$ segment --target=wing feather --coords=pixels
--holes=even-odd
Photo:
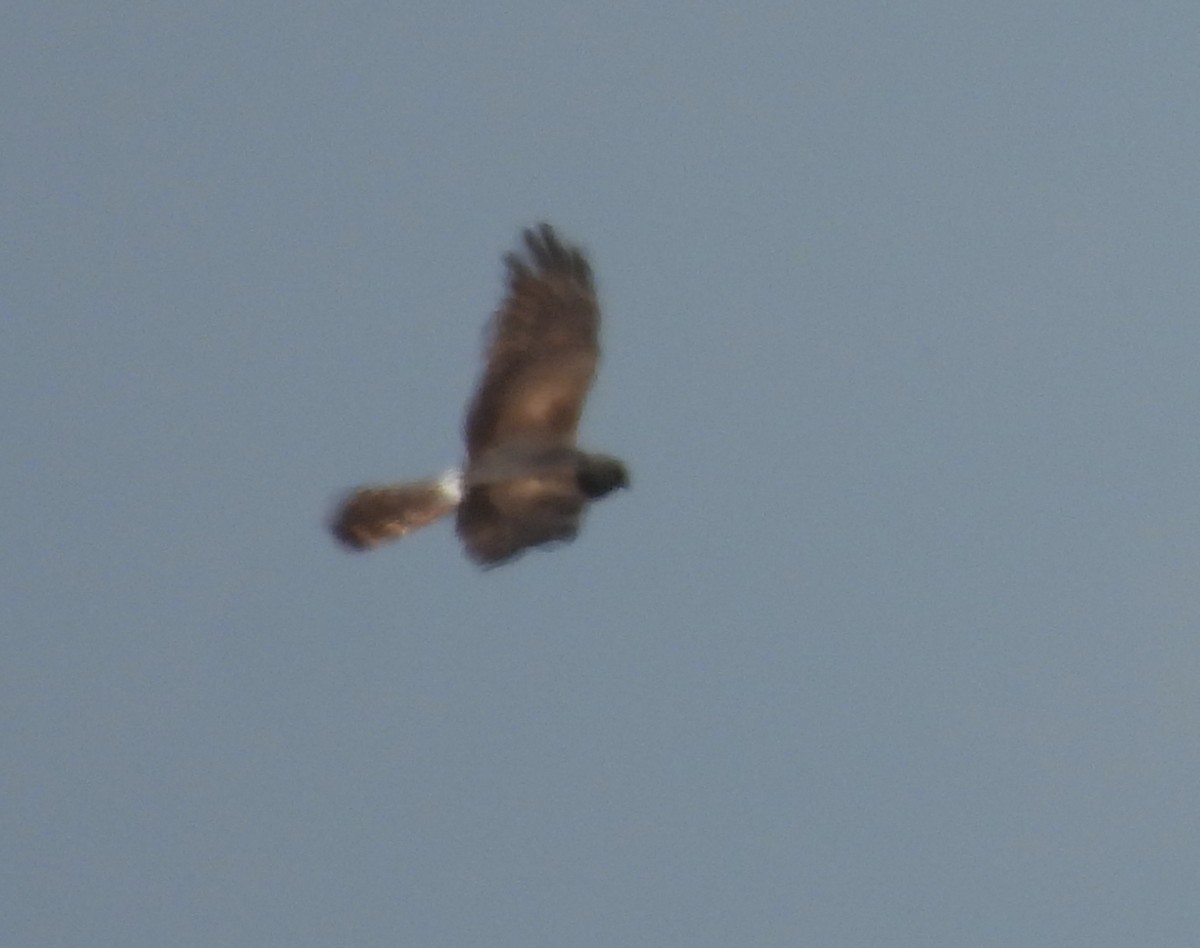
[[[476,487],[468,491],[459,509],[457,530],[471,559],[485,567],[496,566],[516,558],[527,548],[574,539],[582,521],[586,499],[576,484],[573,472],[565,471],[556,476],[533,477]]]
[[[549,224],[524,231],[525,255],[511,254],[506,258],[509,292],[491,322],[483,376],[467,412],[465,431],[468,460],[477,460],[492,447],[511,441],[572,444],[598,359],[599,310],[590,266],[579,248],[561,242]]]

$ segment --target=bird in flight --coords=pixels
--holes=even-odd
[[[599,309],[590,266],[580,248],[561,242],[552,227],[545,223],[523,232],[524,252],[507,254],[507,295],[491,321],[483,374],[467,410],[465,425],[466,458],[462,470],[418,481],[358,488],[342,500],[329,523],[334,536],[349,549],[365,550],[404,536],[455,511],[457,532],[469,557],[481,566],[490,567],[511,561],[529,548],[574,539],[589,503],[630,484],[626,466],[614,456],[580,451],[575,442],[582,409],[598,363]]]

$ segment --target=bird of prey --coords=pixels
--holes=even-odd
[[[470,559],[487,568],[513,560],[528,548],[574,539],[589,503],[629,484],[627,467],[615,457],[578,450],[576,431],[598,360],[599,309],[590,266],[579,248],[562,242],[548,223],[523,232],[524,252],[507,255],[507,295],[491,321],[483,374],[465,417],[466,458],[462,470],[419,481],[359,488],[348,495],[337,508],[330,523],[334,536],[350,549],[364,550],[398,538],[456,511],[457,532]]]

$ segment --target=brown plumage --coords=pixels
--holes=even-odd
[[[367,549],[398,538],[436,521],[456,507],[461,497],[457,474],[453,473],[446,477],[395,485],[354,490],[341,504],[330,527],[337,539],[347,546],[356,549]]]
[[[491,322],[483,376],[468,408],[465,426],[466,460],[460,483],[454,477],[361,489],[351,494],[337,510],[331,525],[336,537],[351,548],[366,549],[420,528],[457,508],[457,531],[470,558],[487,567],[513,559],[529,547],[575,538],[588,503],[628,483],[628,472],[618,459],[579,451],[575,446],[576,429],[598,361],[599,309],[588,262],[578,248],[562,243],[548,224],[524,232],[525,254],[507,255],[508,294]]]

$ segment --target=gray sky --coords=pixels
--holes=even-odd
[[[10,3],[0,32],[3,162],[1,601],[0,942],[15,946],[680,946],[1180,946],[1200,932],[1200,495],[1200,317],[1200,8],[1194,3],[720,3],[46,3]],[[546,218],[591,251],[605,306],[606,358],[583,425],[583,442],[629,459],[635,488],[598,505],[576,544],[483,575],[462,559],[450,529],[432,529],[366,558],[343,555],[322,531],[330,501],[352,484],[433,473],[458,461],[460,415],[478,369],[482,322],[500,297],[501,258],[523,226]]]

